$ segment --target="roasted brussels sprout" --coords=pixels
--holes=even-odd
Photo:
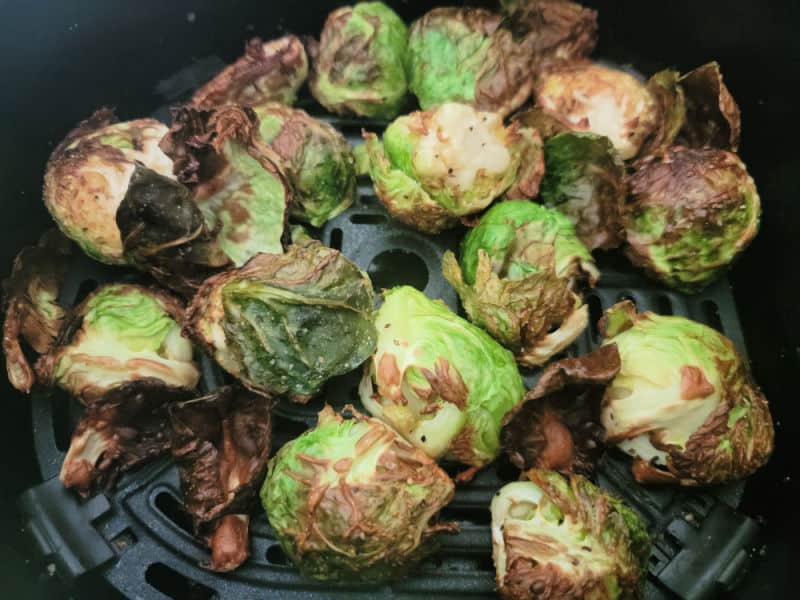
[[[179,108],[173,114],[173,124],[168,135],[162,142],[162,148],[174,161],[174,168],[180,182],[188,185],[210,228],[220,228],[216,243],[235,265],[240,266],[257,253],[280,253],[283,249],[281,242],[291,194],[289,185],[280,167],[281,161],[275,152],[260,139],[258,119],[252,109],[235,106],[226,106],[214,111],[199,111],[190,107]]]
[[[365,134],[370,163],[370,173],[378,197],[394,217],[425,232],[434,233],[455,225],[461,217],[481,211],[502,194],[520,198],[536,196],[544,168],[541,140],[536,131],[514,124],[505,128],[500,114],[480,112],[465,104],[449,103],[428,112],[416,112],[398,119],[387,128],[381,141],[373,134]]]
[[[129,382],[154,379],[169,387],[195,388],[199,379],[199,371],[192,358],[193,352],[191,343],[181,335],[182,306],[176,299],[162,292],[131,284],[109,284],[97,289],[73,310],[56,343],[49,352],[41,357],[36,366],[37,375],[42,383],[61,387],[89,406],[114,387]]]
[[[320,413],[317,426],[282,447],[269,464],[269,471],[261,491],[261,498],[269,520],[284,551],[302,573],[320,580],[341,581],[381,582],[399,578],[436,548],[436,534],[441,531],[456,531],[455,524],[435,523],[436,514],[453,498],[454,483],[425,453],[407,443],[393,430],[377,420],[365,417],[350,407],[344,409],[353,415],[345,419],[326,406]]]
[[[255,108],[260,121],[259,128],[260,136],[282,160],[282,165],[293,188],[293,200],[290,206],[290,215],[314,226],[319,227],[348,208],[354,200],[356,179],[355,164],[349,144],[342,134],[328,124],[313,118],[302,110],[289,108],[279,104],[271,103]]]
[[[60,478],[65,486],[74,489],[83,496],[87,496],[97,490],[112,488],[122,473],[147,460],[167,452],[170,448],[169,427],[166,409],[169,403],[189,399],[193,394],[193,390],[185,388],[170,388],[157,379],[141,379],[112,387],[86,409],[74,432],[60,472]]]
[[[80,246],[92,258],[109,264],[126,264],[121,240],[115,219],[116,211],[125,194],[136,163],[140,163],[165,176],[172,176],[173,164],[158,145],[167,130],[166,126],[152,119],[141,119],[119,123],[110,109],[100,109],[70,132],[50,156],[45,174],[44,191],[45,204],[62,232]]]
[[[609,443],[615,444],[634,457],[633,474],[642,483],[678,483],[682,485],[699,485],[719,483],[748,476],[766,462],[773,448],[774,430],[766,398],[754,382],[747,366],[728,339],[713,329],[681,317],[660,316],[648,312],[637,314],[633,303],[626,301],[609,309],[600,323],[600,330],[607,344],[616,344],[621,358],[621,370],[606,391],[603,402],[602,421]]]
[[[306,80],[309,68],[308,59],[302,42],[293,34],[266,42],[255,37],[246,43],[244,55],[225,68],[221,72],[195,92],[192,102],[197,108],[207,110],[230,104],[253,107],[257,107],[270,102],[280,102],[287,105],[292,105],[300,88]]]
[[[622,214],[627,242],[626,254],[634,264],[644,269],[651,276],[674,288],[689,293],[698,291],[724,272],[737,255],[748,245],[758,232],[761,211],[760,200],[755,184],[741,160],[734,154],[714,148],[692,149],[673,147],[661,153],[638,161],[628,181],[628,199]]]
[[[569,61],[590,56],[597,42],[597,11],[584,7],[579,4],[565,0],[502,0],[500,4],[503,11],[509,14],[517,36],[524,36],[524,47],[532,53],[534,69],[537,73],[561,61]]]
[[[3,282],[5,317],[3,328],[3,351],[5,355],[8,378],[14,388],[25,393],[30,392],[36,378],[21,344],[21,340],[25,341],[35,353],[44,354],[51,349],[61,329],[65,316],[65,311],[58,303],[58,296],[66,268],[66,258],[71,250],[71,243],[57,230],[53,229],[42,236],[37,246],[25,247],[15,258],[10,277]]]
[[[587,279],[593,284],[599,276],[589,252],[576,236],[574,228],[565,215],[529,201],[519,200],[498,203],[485,213],[475,228],[469,231],[462,242],[460,265],[451,251],[446,252],[443,261],[443,274],[456,290],[471,321],[483,328],[502,344],[513,351],[519,363],[528,366],[540,365],[569,346],[588,325],[588,309],[574,290],[578,280]]]
[[[186,510],[192,517],[196,535],[205,539],[211,550],[211,561],[203,566],[215,571],[230,571],[239,566],[248,556],[248,534],[250,509],[257,497],[258,489],[266,473],[271,433],[271,399],[231,387],[224,387],[207,396],[173,404],[169,408],[169,416],[172,428],[172,454],[177,463]]]
[[[738,148],[741,130],[741,116],[738,106],[724,83],[719,64],[712,61],[694,70],[680,78],[680,85],[685,96],[686,106],[686,119],[681,134],[687,146],[694,147],[710,146],[736,152]]]
[[[241,268],[229,270],[211,278],[200,288],[187,312],[187,330],[207,348],[221,366],[253,390],[290,395],[295,401],[306,401],[320,390],[326,380],[354,369],[367,359],[375,348],[376,334],[373,322],[373,290],[368,276],[341,254],[314,241],[288,247],[285,254],[259,254]]]
[[[601,402],[606,386],[620,371],[620,358],[616,347],[612,344],[601,347],[589,354],[580,357],[563,359],[546,367],[536,385],[504,419],[501,434],[501,441],[513,464],[524,470],[533,468],[591,475],[601,457],[604,446],[604,431],[600,423]]]
[[[501,489],[491,502],[493,556],[497,574],[497,584],[500,597],[511,600],[534,598],[545,600],[580,598],[603,600],[634,600],[642,597],[650,550],[650,541],[644,524],[639,516],[619,499],[597,487],[586,479],[577,475],[566,477],[553,472],[532,470],[527,473],[528,480],[510,483]]]
[[[504,23],[502,16],[483,9],[462,7],[439,7],[430,11],[412,25],[409,38],[408,57],[409,88],[417,97],[422,108],[427,110],[449,102],[470,104],[480,110],[494,112],[504,116],[516,109],[530,96],[533,88],[533,73],[531,69],[531,53],[516,41],[515,34],[508,23]]]
[[[544,143],[545,175],[541,185],[541,200],[549,207],[554,208],[566,215],[575,226],[577,236],[590,250],[616,248],[622,243],[622,210],[625,198],[625,167],[607,138],[588,133],[563,132],[549,139]]]
[[[359,390],[362,403],[371,414],[388,423],[409,441],[432,457],[452,460],[474,467],[462,476],[467,479],[474,471],[495,459],[500,450],[499,437],[501,421],[508,412],[521,401],[524,392],[522,381],[511,353],[498,344],[482,330],[459,317],[440,301],[430,300],[414,288],[403,286],[386,291],[384,303],[377,312],[378,349],[365,371]]]
[[[592,63],[578,63],[563,66],[543,75],[537,86],[536,101],[538,107],[561,122],[569,130],[594,133],[609,138],[622,159],[626,160],[635,157],[648,139],[659,126],[661,117],[659,102],[646,83],[623,71]]]
[[[354,114],[359,116],[391,119],[400,114],[409,101],[405,68],[408,39],[408,27],[393,10],[381,2],[361,2],[351,6],[342,7],[329,14],[318,42],[313,40],[307,45],[312,61],[310,88],[313,95],[326,109],[338,114]]]

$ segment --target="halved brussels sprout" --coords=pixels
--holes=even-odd
[[[350,407],[344,408],[352,417],[344,418],[327,406],[320,412],[317,426],[284,445],[270,461],[268,474],[261,491],[262,503],[283,550],[304,575],[326,581],[382,582],[399,578],[437,547],[436,534],[442,531],[456,531],[455,524],[435,522],[436,515],[453,497],[454,485],[446,473],[423,452],[413,447],[382,422],[363,416]]]
[[[314,39],[307,45],[312,61],[310,88],[315,98],[326,108],[334,113],[391,119],[398,115],[408,103],[408,93],[405,66],[408,38],[408,28],[395,12],[382,2],[361,2],[351,6],[343,6],[328,15],[318,43]]]
[[[359,390],[362,403],[371,414],[388,423],[409,441],[432,457],[453,460],[473,467],[462,478],[468,478],[474,471],[495,459],[500,451],[499,435],[502,418],[523,399],[524,388],[512,354],[481,330],[455,314],[440,301],[431,300],[414,288],[404,286],[385,291],[383,304],[377,312],[378,347],[364,374]]]
[[[501,441],[513,464],[523,470],[533,468],[591,475],[604,450],[604,431],[600,423],[601,400],[607,385],[620,371],[620,359],[616,347],[612,344],[601,347],[587,355],[561,360],[546,367],[536,385],[504,419],[501,434]]]
[[[197,341],[203,343],[221,366],[253,390],[289,395],[296,401],[306,401],[320,390],[326,379],[352,371],[368,358],[375,348],[376,334],[373,322],[373,290],[368,276],[337,251],[326,247],[315,240],[288,247],[285,254],[259,254],[241,268],[226,271],[207,280],[199,290],[187,312],[187,328]]]
[[[284,249],[281,242],[291,195],[290,187],[280,167],[281,161],[275,152],[260,139],[258,119],[252,109],[230,105],[211,111],[201,111],[188,106],[174,110],[172,127],[160,146],[174,161],[174,168],[179,180],[190,188],[194,201],[200,208],[211,230],[218,229],[217,244],[236,266],[240,266],[259,252],[280,253]]]
[[[628,200],[622,215],[627,241],[626,253],[634,264],[644,269],[651,276],[674,288],[690,293],[698,291],[724,272],[737,255],[748,245],[758,232],[761,211],[760,200],[755,184],[742,161],[735,154],[714,148],[692,149],[673,147],[661,153],[638,161],[628,181]]]
[[[460,265],[451,251],[446,252],[443,261],[443,274],[456,290],[471,321],[488,331],[498,341],[513,351],[519,363],[528,366],[540,365],[569,346],[582,332],[588,323],[588,310],[575,290],[578,280],[587,279],[592,285],[600,276],[587,249],[576,236],[574,228],[567,218],[559,212],[528,201],[517,200],[498,203],[485,213],[475,228],[469,231],[462,242]]]
[[[659,102],[646,83],[639,80],[627,72],[593,63],[578,63],[563,66],[543,75],[537,85],[536,102],[539,108],[557,119],[569,130],[594,133],[609,138],[622,159],[626,160],[637,156],[647,140],[660,125],[661,114]]]
[[[269,102],[280,102],[287,105],[293,104],[298,91],[306,80],[309,68],[308,59],[302,42],[293,34],[284,37],[265,42],[258,38],[251,39],[246,43],[244,55],[225,68],[221,72],[195,92],[191,103],[199,109],[208,110],[231,104],[253,107],[257,107]]]
[[[251,505],[256,501],[258,489],[266,473],[271,439],[271,400],[267,397],[227,386],[219,389],[210,395],[169,405],[169,417],[172,428],[172,454],[178,466],[185,507],[192,518],[196,535],[205,539],[211,550],[211,561],[203,566],[215,571],[226,572],[237,568],[248,556],[248,534]]]
[[[449,103],[427,112],[416,112],[396,120],[385,130],[382,142],[373,134],[365,134],[370,163],[370,174],[378,197],[395,218],[428,233],[435,233],[455,225],[461,217],[481,211],[503,194],[519,198],[536,196],[544,168],[541,139],[535,131],[515,124],[505,127],[501,115],[496,113],[480,112],[465,104]]]
[[[577,236],[590,250],[615,248],[621,244],[623,235],[621,215],[625,198],[625,166],[618,156],[609,139],[589,133],[563,132],[549,139],[544,143],[545,175],[541,185],[541,199],[548,207],[556,209],[567,216],[575,226]]]
[[[491,502],[493,556],[497,574],[497,584],[500,597],[511,600],[526,598],[583,598],[597,600],[628,600],[642,597],[650,550],[650,541],[644,524],[639,516],[619,499],[597,487],[586,479],[576,475],[565,477],[554,472],[532,470],[527,473],[528,481],[511,482],[500,490]]]
[[[282,165],[292,186],[293,194],[289,215],[318,227],[347,209],[354,202],[356,181],[355,164],[349,144],[342,134],[329,124],[313,118],[304,111],[273,103],[255,108],[259,121],[260,136],[282,160]]]
[[[170,447],[168,428],[167,408],[170,403],[190,398],[193,394],[193,389],[169,387],[157,379],[139,379],[111,388],[86,409],[74,431],[59,476],[64,486],[74,489],[84,497],[98,490],[112,489],[121,474],[139,464],[167,452]]]
[[[747,366],[726,337],[710,328],[682,317],[661,316],[648,312],[637,314],[633,303],[626,301],[609,309],[599,325],[607,344],[616,344],[621,358],[621,370],[608,388],[603,401],[602,420],[609,443],[615,444],[634,457],[633,474],[638,481],[645,483],[678,483],[682,485],[700,485],[720,483],[747,476],[766,463],[773,448],[774,430],[766,398],[754,382]]]
[[[29,363],[21,344],[22,339],[38,354],[44,354],[51,349],[58,336],[65,318],[65,311],[58,303],[58,296],[66,268],[66,258],[71,250],[71,243],[57,230],[53,229],[42,236],[37,246],[25,247],[15,258],[10,277],[3,282],[5,317],[3,325],[3,349],[9,381],[15,389],[28,394],[35,382],[35,374]]]
[[[449,102],[457,102],[471,105],[482,111],[492,111],[504,116],[516,109],[530,96],[533,86],[533,73],[531,69],[531,53],[518,42],[515,29],[499,15],[484,9],[463,7],[436,7],[413,23],[409,36],[408,57],[409,88],[417,97],[422,108],[427,110]]]
[[[131,284],[110,284],[98,288],[73,310],[56,343],[37,363],[36,372],[42,383],[59,386],[89,406],[114,387],[125,383],[154,379],[169,387],[195,388],[201,375],[194,362],[192,344],[180,334],[184,308],[179,301],[163,292]]]
[[[111,264],[126,264],[119,231],[115,219],[116,211],[126,192],[137,161],[164,176],[172,177],[173,164],[158,145],[167,130],[166,126],[153,119],[141,119],[119,123],[110,109],[100,109],[70,132],[51,154],[45,174],[44,189],[45,204],[62,232],[80,246],[92,259]]]

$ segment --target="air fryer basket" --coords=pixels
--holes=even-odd
[[[176,469],[166,457],[123,476],[115,491],[82,501],[62,486],[57,476],[80,408],[60,393],[35,395],[31,400],[35,452],[44,482],[26,491],[18,501],[26,530],[38,552],[55,565],[57,573],[70,580],[91,571],[99,574],[124,595],[134,598],[221,598],[478,597],[494,597],[494,570],[491,558],[488,507],[492,496],[502,484],[517,477],[517,470],[503,459],[481,472],[472,483],[458,487],[453,503],[445,509],[444,516],[461,524],[461,533],[443,538],[441,550],[406,580],[386,586],[334,586],[300,577],[285,558],[260,510],[253,517],[249,560],[237,572],[220,576],[197,566],[207,558],[207,549],[192,537],[189,518],[182,510]],[[643,515],[654,538],[646,598],[712,598],[735,587],[748,568],[759,531],[758,522],[738,511],[746,483],[703,489],[643,488],[631,480],[628,458],[612,451],[600,468],[599,483],[620,495]],[[360,180],[356,204],[317,233],[324,243],[340,250],[370,274],[377,289],[408,282],[458,310],[457,296],[441,275],[441,256],[446,249],[454,249],[463,232],[455,231],[433,238],[392,221],[375,197],[368,179]],[[616,254],[600,256],[601,282],[588,296],[593,328],[603,310],[624,297],[634,300],[640,310],[686,316],[714,327],[732,339],[746,357],[743,334],[730,285],[725,279],[698,295],[690,297],[664,289],[641,276]],[[274,425],[274,450],[316,422],[316,412],[327,402],[336,407],[357,402],[358,372],[329,381],[323,397],[304,406],[281,402]],[[100,283],[122,278],[139,279],[137,274],[103,266],[81,255],[74,257],[61,298],[68,305],[76,303]],[[224,64],[218,57],[200,59],[158,84],[155,92],[166,103],[155,116],[167,120],[167,106],[183,98]],[[325,116],[354,143],[360,138],[361,127],[378,132],[383,124]],[[610,59],[625,59],[613,30],[613,8],[601,8],[601,36],[610,36]],[[596,330],[590,328],[567,352],[574,355],[586,353],[598,343]],[[224,377],[208,358],[203,359],[204,387],[218,386]],[[318,117],[323,113],[309,100],[304,107]],[[535,381],[536,371],[525,373],[528,386]],[[191,11],[185,13],[189,21],[198,17]],[[716,56],[699,56],[696,64]],[[650,70],[647,60],[640,68]]]

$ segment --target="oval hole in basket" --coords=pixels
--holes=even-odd
[[[163,594],[176,600],[208,600],[218,597],[214,590],[188,577],[161,563],[153,563],[145,570],[145,581],[154,588]]]
[[[351,223],[358,225],[362,224],[375,225],[380,225],[388,222],[387,216],[380,214],[354,214],[349,217]]]
[[[334,228],[330,234],[330,240],[329,244],[332,249],[341,250],[343,237],[343,231],[338,228]]]
[[[161,491],[155,496],[154,503],[160,512],[181,529],[191,535],[193,535],[193,529],[190,515],[185,510],[181,502],[172,494],[166,491]]]
[[[376,290],[387,289],[400,285],[409,285],[421,291],[427,286],[429,275],[426,263],[415,253],[401,249],[384,250],[373,258],[368,267],[367,271]]]
[[[702,302],[701,306],[703,318],[703,322],[707,325],[724,334],[724,329],[722,323],[717,304],[711,300],[706,300]]]
[[[273,544],[267,549],[266,554],[266,558],[269,563],[276,565],[280,565],[284,566],[290,564],[285,554],[279,544]]]
[[[672,303],[669,297],[665,295],[658,295],[656,299],[656,303],[658,314],[668,316],[673,315]]]

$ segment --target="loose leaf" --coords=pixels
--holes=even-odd
[[[223,387],[210,395],[174,404],[169,409],[169,417],[172,428],[172,453],[178,465],[185,507],[192,517],[196,534],[206,540],[212,551],[211,562],[206,567],[215,571],[230,571],[239,566],[247,557],[249,512],[257,496],[258,487],[266,474],[271,438],[271,398],[230,387]]]
[[[37,354],[45,354],[51,349],[61,329],[65,316],[65,311],[58,303],[59,291],[66,271],[66,259],[71,250],[69,241],[56,230],[51,230],[42,236],[37,246],[25,247],[15,258],[10,277],[3,282],[5,317],[3,328],[3,348],[6,358],[6,365],[9,381],[17,390],[28,393],[34,384],[36,378],[20,343],[23,339]]]

